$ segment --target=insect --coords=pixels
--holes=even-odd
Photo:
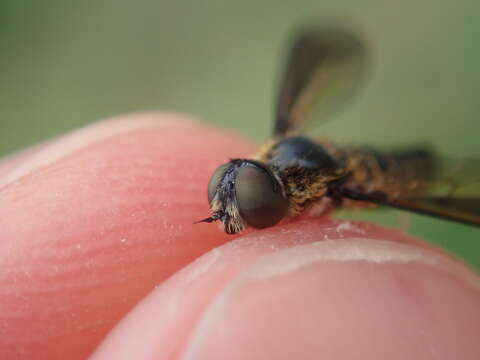
[[[351,31],[337,27],[326,27],[322,29],[304,31],[298,36],[291,47],[279,92],[272,140],[259,149],[250,159],[233,159],[215,170],[208,185],[208,198],[212,215],[198,222],[221,222],[226,233],[233,234],[240,232],[248,226],[256,228],[266,228],[274,225],[283,219],[293,217],[315,205],[329,208],[342,206],[346,208],[376,204],[384,205],[480,226],[480,160],[474,158],[455,162],[439,159],[431,149],[421,147],[389,152],[382,152],[368,148],[339,146],[326,139],[303,136],[304,126],[315,108],[321,114],[316,120],[322,120],[342,106],[355,92],[361,83],[368,65],[368,51],[362,40]]]

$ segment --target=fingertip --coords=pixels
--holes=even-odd
[[[193,145],[200,143],[203,151],[215,150],[210,155],[213,161],[225,148],[230,148],[236,154],[242,154],[252,148],[245,139],[230,132],[202,124],[188,115],[173,113],[151,111],[149,112],[141,112],[118,116],[94,123],[27,149],[10,155],[0,160],[0,172],[3,167],[9,172],[0,173],[0,186],[5,185],[22,177],[38,169],[48,165],[78,151],[85,151],[96,144],[114,138],[121,140],[131,134],[152,131],[152,136],[156,136],[158,141],[168,141],[168,135],[171,131],[184,134],[182,138],[175,137],[173,150],[181,150],[181,145],[188,146],[191,141]],[[210,135],[214,136],[213,141],[201,141],[208,139]],[[145,139],[147,145],[149,139]],[[121,148],[115,150],[121,152]],[[196,154],[192,154],[193,159]]]
[[[0,320],[8,330],[8,336],[0,336],[0,343],[5,359],[14,358],[21,352],[26,357],[35,357],[39,352],[52,359],[56,356],[81,359],[90,353],[107,331],[141,298],[160,282],[204,252],[231,239],[213,226],[192,225],[194,221],[208,213],[206,190],[211,171],[227,158],[225,154],[247,155],[251,145],[240,137],[223,130],[203,125],[184,116],[160,113],[138,113],[101,122],[54,140],[19,160],[0,181],[0,236],[1,240],[0,277],[6,293],[0,299],[1,309]]]
[[[96,352],[94,359],[129,358],[135,354],[139,360],[157,357],[181,359],[333,358],[339,359],[383,357],[421,359],[429,357],[431,348],[422,344],[427,343],[446,358],[456,353],[473,360],[480,350],[474,343],[480,318],[477,309],[480,302],[478,277],[463,266],[440,254],[414,245],[402,235],[387,229],[343,221],[308,220],[249,234],[210,252],[173,277],[151,294],[127,316]],[[137,341],[128,341],[143,328],[148,335]],[[428,329],[419,340],[418,329]]]

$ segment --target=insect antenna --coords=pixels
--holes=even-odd
[[[218,214],[214,214],[213,216],[207,218],[194,222],[194,224],[203,223],[201,222],[211,223],[220,219],[220,216]]]

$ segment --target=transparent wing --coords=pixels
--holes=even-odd
[[[331,26],[320,29],[305,31],[296,38],[290,51],[280,89],[276,111],[274,134],[277,137],[285,136],[293,132],[299,132],[312,113],[314,107],[319,108],[315,111],[319,116],[314,119],[320,122],[343,105],[357,89],[366,70],[367,52],[363,42],[353,32],[340,27]]]
[[[368,193],[363,193],[356,190],[345,189],[344,195],[355,200],[366,201],[438,217],[474,225],[480,226],[480,158],[470,158],[459,161],[445,160],[439,161],[439,168],[431,180],[417,185],[415,191],[393,194],[388,192],[388,188],[382,189],[381,186],[378,190]]]

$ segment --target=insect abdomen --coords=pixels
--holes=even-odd
[[[436,169],[434,153],[429,149],[420,147],[406,150],[384,153],[368,149],[360,149],[348,151],[347,159],[347,163],[351,173],[351,178],[350,183],[355,187],[360,187],[364,190],[372,191],[379,190],[385,191],[393,194],[397,193],[414,192],[425,186],[433,177]]]

